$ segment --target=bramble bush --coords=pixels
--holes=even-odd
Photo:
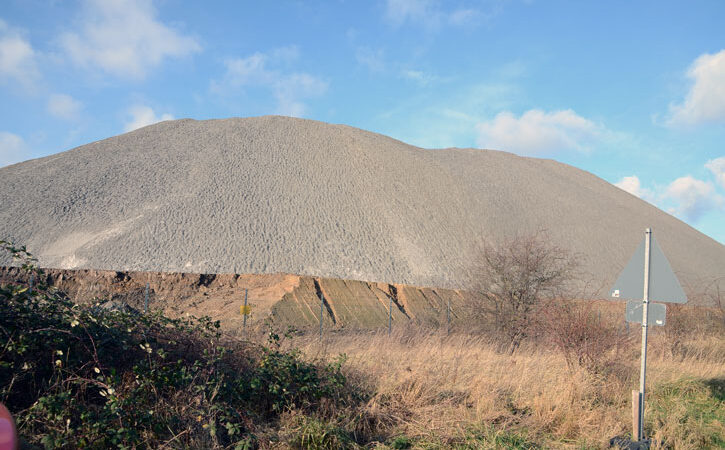
[[[23,269],[41,281],[31,292],[27,284],[0,285],[0,400],[14,413],[20,435],[30,443],[50,448],[154,448],[167,444],[176,447],[231,448],[253,448],[257,446],[255,429],[289,409],[313,412],[323,403],[345,404],[356,400],[346,389],[346,379],[341,370],[343,359],[329,365],[306,361],[298,351],[281,351],[278,334],[271,332],[268,346],[228,340],[220,333],[219,324],[206,317],[171,319],[159,313],[144,314],[130,308],[112,310],[99,305],[77,305],[60,292],[43,284],[42,274],[25,248],[0,240],[0,249],[10,253]]]

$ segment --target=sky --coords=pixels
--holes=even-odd
[[[553,159],[586,170],[653,204],[724,244],[725,234],[725,1],[591,1],[521,0],[447,1],[425,0],[313,1],[49,0],[0,0],[0,166],[49,155],[165,120],[184,118],[205,119],[279,114],[345,124],[380,133],[426,148],[467,147],[503,150],[521,155]]]

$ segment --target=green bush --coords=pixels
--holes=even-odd
[[[344,354],[335,363],[320,367],[314,366],[304,361],[299,350],[281,351],[279,344],[279,337],[276,333],[270,332],[269,347],[263,347],[263,353],[249,379],[240,379],[240,387],[242,391],[250,393],[252,398],[262,402],[262,409],[275,416],[285,409],[299,409],[306,410],[322,398],[331,398],[336,401],[342,401],[340,393],[344,390],[346,382],[345,376],[341,373],[341,367],[344,361]]]
[[[346,392],[346,380],[341,371],[342,360],[330,365],[320,365],[304,360],[298,351],[280,351],[277,334],[271,333],[270,346],[225,341],[219,330],[219,323],[206,318],[170,319],[158,313],[143,314],[130,308],[109,309],[97,304],[84,306],[73,303],[63,293],[39,283],[32,292],[23,284],[0,285],[0,399],[15,415],[19,432],[28,442],[50,448],[154,448],[169,443],[173,446],[215,448],[256,448],[255,428],[288,409],[315,411],[323,401],[343,404],[351,398]],[[26,250],[0,240],[0,248],[14,255],[23,269],[41,281],[43,276]]]

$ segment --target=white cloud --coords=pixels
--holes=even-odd
[[[137,105],[129,108],[128,113],[131,119],[124,125],[124,131],[128,132],[162,121],[173,120],[174,118],[171,114],[165,113],[158,117],[151,107],[142,105]]]
[[[481,16],[480,11],[473,9],[465,9],[461,9],[455,10],[448,15],[447,19],[449,24],[456,26],[460,26],[472,23]]]
[[[279,110],[281,114],[298,117],[303,115],[306,109],[305,105],[298,100],[299,98],[319,96],[327,90],[327,83],[308,74],[304,73],[294,73],[283,78],[283,81],[277,82],[275,88],[275,96],[278,102]]]
[[[0,167],[16,163],[28,159],[28,148],[23,138],[15,134],[3,131],[0,131]]]
[[[653,201],[653,194],[651,190],[642,187],[639,179],[636,175],[623,177],[619,182],[613,184],[616,186],[631,194],[648,201]]]
[[[385,70],[386,66],[384,59],[383,50],[373,50],[368,47],[358,47],[355,56],[358,63],[366,67],[373,72],[382,72]]]
[[[430,29],[436,29],[444,25],[461,26],[470,24],[485,16],[481,11],[473,8],[461,8],[450,11],[445,11],[441,6],[441,2],[434,0],[386,0],[385,17],[389,22],[396,26],[400,26],[407,22],[418,24]]]
[[[283,49],[277,49],[269,54],[257,53],[247,57],[227,60],[225,64],[227,70],[222,81],[212,81],[211,86],[212,90],[219,93],[225,93],[231,90],[246,87],[258,87],[270,90],[277,102],[277,113],[298,117],[303,115],[306,109],[303,99],[321,96],[328,88],[328,83],[308,73],[283,70],[280,66],[291,63],[290,52]],[[295,52],[294,59],[299,56]]]
[[[568,150],[587,151],[591,142],[602,136],[605,131],[603,127],[578,115],[572,110],[567,110],[548,112],[536,109],[531,109],[518,118],[508,111],[500,113],[492,120],[480,123],[476,126],[479,133],[477,142],[480,147],[510,151],[522,155],[537,155]]]
[[[401,77],[411,81],[415,82],[421,86],[427,86],[434,82],[438,80],[437,76],[422,71],[414,70],[403,70],[401,73]]]
[[[721,157],[708,161],[704,166],[711,171],[715,177],[717,182],[725,189],[725,157]]]
[[[21,84],[25,89],[30,89],[33,85],[40,77],[36,61],[36,53],[29,42],[16,30],[9,27],[4,21],[0,20],[0,81],[10,79]]]
[[[385,14],[387,19],[396,24],[399,25],[408,20],[428,20],[432,17],[431,10],[433,7],[433,2],[429,0],[386,0],[386,10]]]
[[[712,183],[700,180],[688,175],[683,177],[678,178],[669,185],[662,196],[675,202],[677,206],[673,209],[675,213],[681,215],[690,220],[697,221],[703,214],[712,209],[722,207],[724,202],[723,197],[717,194]]]
[[[80,112],[83,106],[82,103],[70,96],[65,94],[54,94],[50,96],[47,105],[47,111],[52,115],[59,118],[67,120],[72,120],[77,119]]]
[[[689,68],[687,76],[693,80],[693,84],[683,103],[679,105],[670,106],[670,112],[669,125],[694,125],[709,122],[725,122],[725,49],[719,52],[714,54],[704,54],[698,57]]]
[[[183,35],[157,20],[156,13],[151,0],[86,0],[85,11],[78,32],[68,32],[60,35],[60,45],[74,62],[83,66],[97,66],[109,73],[122,77],[144,78],[149,70],[159,65],[164,58],[185,56],[202,50],[195,38]]]

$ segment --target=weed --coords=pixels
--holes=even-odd
[[[651,392],[647,400],[647,413],[645,417],[648,425],[657,431],[654,434],[654,440],[676,448],[721,448],[725,446],[725,402],[722,398],[723,379],[706,380],[686,378],[672,382],[659,384]]]

